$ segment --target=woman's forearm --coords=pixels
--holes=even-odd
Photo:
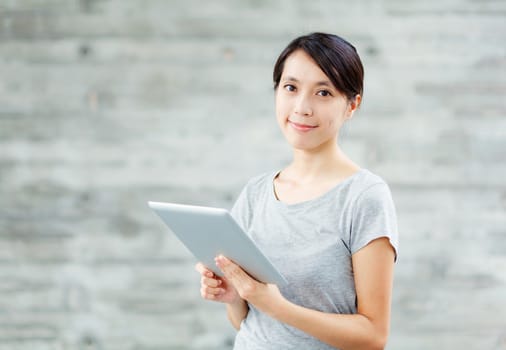
[[[226,304],[228,318],[231,323],[236,330],[239,330],[241,322],[246,316],[249,311],[249,307],[245,300],[241,299],[237,302],[232,304]]]
[[[287,301],[277,308],[276,314],[272,316],[283,322],[301,330],[330,345],[342,349],[358,350],[365,349],[369,350],[384,349],[388,333],[388,328],[384,329],[372,320],[361,314],[331,314],[305,308],[294,304]]]

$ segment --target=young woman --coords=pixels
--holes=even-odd
[[[398,237],[395,209],[388,185],[378,176],[356,164],[343,153],[337,142],[340,129],[359,107],[363,90],[363,67],[355,48],[342,38],[331,34],[315,33],[294,39],[281,54],[276,62],[273,75],[275,92],[277,121],[286,139],[293,149],[293,160],[285,169],[252,178],[242,191],[232,209],[232,215],[290,283],[282,287],[258,282],[245,273],[239,266],[221,255],[216,258],[216,263],[226,276],[221,279],[200,263],[195,267],[201,275],[201,294],[204,299],[226,303],[229,320],[238,331],[234,346],[235,350],[252,349],[384,349],[389,331],[390,311],[394,262],[396,258]]]

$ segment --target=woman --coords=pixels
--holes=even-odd
[[[389,330],[393,267],[397,254],[397,227],[395,210],[388,185],[378,176],[356,164],[344,154],[337,143],[340,129],[359,107],[363,90],[363,67],[355,48],[342,38],[331,34],[314,33],[294,39],[281,54],[275,65],[273,75],[275,91],[277,121],[286,139],[293,148],[293,161],[283,170],[258,176],[250,180],[239,196],[232,210],[232,215],[287,279],[289,284],[280,288],[254,280],[233,262],[222,256],[216,257],[216,264],[224,273],[224,278],[218,277],[200,263],[195,267],[201,275],[201,296],[206,299],[226,303],[229,320],[238,331],[233,349],[384,349]]]

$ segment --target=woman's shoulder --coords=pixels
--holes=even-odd
[[[362,176],[360,178],[359,176],[360,181],[359,183],[366,186],[371,185],[382,183],[383,184],[387,184],[383,177],[372,171],[366,168],[362,168],[359,172],[360,172]]]
[[[246,183],[244,187],[249,190],[250,189],[257,190],[264,187],[270,183],[273,179],[276,174],[276,172],[270,171],[271,172],[266,172],[258,174],[250,178]]]
[[[255,206],[258,202],[266,199],[268,192],[268,181],[276,174],[271,172],[266,172],[255,176],[249,179],[243,187],[236,201],[233,210],[234,211],[240,210],[237,208],[250,208]]]
[[[275,172],[266,172],[259,174],[252,177],[242,186],[242,190],[240,196],[241,197],[249,202],[253,202],[257,200],[262,194],[267,193],[269,187],[269,182],[273,183],[272,182],[273,177],[275,176]]]
[[[358,197],[362,195],[367,192],[373,192],[372,189],[385,189],[389,191],[389,187],[386,181],[379,175],[366,168],[363,168],[357,172],[356,176],[353,176],[353,181],[350,182],[350,194],[354,197]]]

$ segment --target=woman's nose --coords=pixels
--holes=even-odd
[[[312,109],[310,101],[308,97],[302,94],[300,94],[295,102],[294,111],[297,114],[304,116],[311,116],[313,112],[312,113]]]

